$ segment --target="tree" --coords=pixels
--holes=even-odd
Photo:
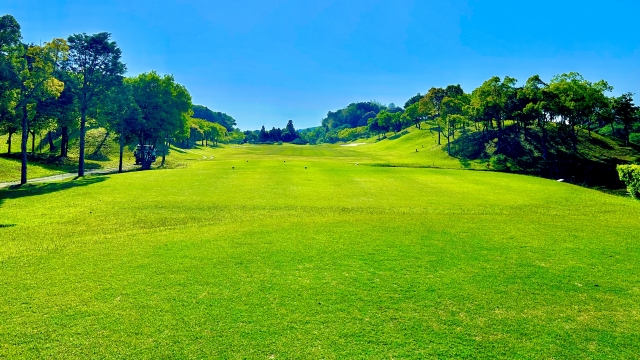
[[[448,155],[451,155],[450,145],[452,136],[455,140],[455,133],[457,125],[465,121],[462,111],[464,106],[464,102],[456,98],[447,97],[442,100],[442,110],[441,115],[438,119],[439,127],[442,128],[447,140],[447,151]]]
[[[258,137],[258,141],[260,142],[264,142],[268,141],[268,134],[266,131],[264,126],[262,126]]]
[[[422,98],[424,96],[419,93],[417,93],[417,94],[413,96],[406,101],[404,106],[405,110],[411,106],[417,103],[422,99]]]
[[[378,140],[380,140],[380,135],[383,131],[383,130],[379,125],[377,116],[368,120],[368,125],[367,127],[369,132],[378,135]]]
[[[104,100],[101,104],[101,109],[100,113],[108,130],[119,135],[119,162],[118,173],[123,172],[123,156],[125,143],[131,140],[137,129],[141,128],[142,116],[141,111],[132,94],[132,88],[130,83],[126,82],[110,89],[104,96]]]
[[[411,105],[407,107],[402,115],[403,121],[405,123],[413,123],[417,129],[421,128],[422,115],[419,110],[419,102],[416,102]]]
[[[77,127],[78,123],[77,123],[79,115],[72,89],[67,85],[55,102],[57,117],[57,125],[59,129],[61,137],[60,144],[60,157],[67,157],[69,144],[69,135],[70,129]]]
[[[64,83],[54,78],[55,60],[51,55],[53,43],[45,43],[45,46],[28,45],[24,44],[15,47],[8,55],[11,59],[14,74],[18,88],[12,91],[14,109],[21,114],[21,130],[22,134],[21,143],[21,184],[25,184],[27,180],[27,139],[29,128],[29,117],[34,115],[34,111],[38,102],[49,97],[58,97],[64,88]]]
[[[231,143],[239,144],[243,143],[245,138],[245,134],[239,130],[237,129],[232,130],[234,131],[228,132],[224,139],[226,142]],[[222,125],[216,124],[220,126]]]
[[[382,110],[376,117],[379,129],[386,133],[387,132],[392,128],[392,124],[393,118],[392,114],[385,110]]]
[[[498,142],[496,147],[499,148],[505,120],[512,115],[506,106],[508,99],[512,97],[515,90],[514,86],[517,80],[507,76],[501,80],[500,77],[495,76],[486,81],[478,88],[473,91],[470,105],[472,109],[470,111],[476,119],[480,119],[485,125],[485,129],[488,127],[493,129],[493,124],[496,124],[498,131]]]
[[[9,15],[0,16],[0,130],[3,133],[8,133],[8,153],[11,153],[12,135],[20,130],[20,116],[16,113],[15,92],[19,86],[19,82],[14,67],[12,60],[21,45],[21,37],[20,26],[13,16]]]
[[[589,126],[589,123],[598,112],[600,108],[607,106],[606,98],[604,92],[613,90],[605,81],[592,83],[584,79],[579,73],[572,72],[555,76],[549,85],[548,89],[554,96],[553,106],[561,124],[568,125],[571,129],[571,137],[573,145],[573,150],[577,152],[577,133],[581,127]]]
[[[126,79],[126,83],[130,84],[133,98],[140,109],[142,120],[135,133],[144,152],[142,164],[142,170],[148,170],[151,166],[151,154],[147,153],[147,149],[154,149],[159,140],[165,144],[163,153],[162,166],[166,157],[166,150],[169,137],[184,131],[186,123],[192,112],[191,97],[185,87],[175,82],[173,76],[167,75],[161,76],[153,72],[140,74],[136,77]]]
[[[419,102],[419,112],[432,119],[435,119],[440,116],[441,111],[441,107],[442,101],[446,95],[445,89],[432,87],[427,93]],[[438,145],[442,144],[441,143],[441,129],[438,123]]]
[[[219,112],[215,112],[204,106],[200,105],[194,105],[192,109],[193,111],[193,117],[206,120],[213,123],[214,122],[218,123],[224,126],[228,131],[232,131],[236,125],[236,120],[232,117],[225,113]]]
[[[613,111],[615,119],[623,124],[625,145],[628,146],[630,137],[631,129],[633,124],[640,121],[639,112],[640,108],[633,103],[633,93],[626,93],[613,99]]]
[[[352,103],[345,107],[334,112],[330,111],[328,112],[326,117],[322,121],[322,126],[328,131],[344,126],[353,128],[360,126],[366,126],[370,117],[366,117],[364,116],[370,112],[374,112],[374,116],[387,107],[375,101],[370,101],[368,102],[364,102]]]
[[[84,176],[85,168],[85,141],[87,114],[90,109],[94,108],[102,96],[111,88],[120,84],[125,70],[125,65],[120,61],[121,51],[114,41],[109,41],[111,34],[103,32],[94,35],[80,34],[75,34],[68,37],[69,51],[68,59],[64,63],[65,69],[69,72],[72,86],[76,97],[80,113],[80,142],[78,176]]]
[[[282,140],[285,142],[290,142],[294,140],[298,137],[298,135],[294,127],[293,122],[292,120],[289,120],[285,128],[282,133]]]

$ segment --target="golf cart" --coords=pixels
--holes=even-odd
[[[150,163],[156,162],[156,151],[153,145],[140,145],[139,143],[136,147],[134,154],[136,161],[136,165],[142,165],[144,158]]]

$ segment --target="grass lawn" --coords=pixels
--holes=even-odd
[[[362,164],[409,163],[416,149],[384,150],[385,142],[401,141],[412,133],[399,138],[355,147],[325,146],[235,146],[174,152],[175,162],[190,161],[185,168],[102,176],[0,191],[0,358],[447,358],[634,358],[640,351],[640,202],[546,179],[481,171],[369,166]]]

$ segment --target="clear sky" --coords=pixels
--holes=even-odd
[[[0,13],[11,13],[21,25],[24,41],[38,43],[76,33],[110,32],[120,47],[130,76],[151,70],[171,74],[191,92],[194,103],[233,115],[241,129],[258,129],[261,125],[282,127],[292,118],[296,128],[317,126],[328,111],[344,107],[351,102],[373,100],[401,105],[412,95],[425,92],[431,87],[459,83],[468,92],[492,76],[513,76],[523,83],[531,75],[539,73],[545,80],[558,73],[577,71],[593,82],[603,78],[615,87],[614,94],[626,92],[640,93],[640,1],[541,0],[535,1],[424,0],[420,1],[328,0],[286,1],[124,0],[45,0],[1,0]]]

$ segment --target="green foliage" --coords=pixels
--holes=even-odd
[[[223,125],[226,129],[226,131],[233,131],[236,124],[236,120],[228,114],[220,112],[215,112],[204,106],[200,105],[193,105],[192,109],[193,111],[193,117],[206,120],[213,123],[217,123]]]
[[[362,126],[355,128],[346,128],[341,130],[337,132],[338,137],[338,141],[342,141],[346,142],[368,137],[369,132],[366,126]]]
[[[357,127],[366,126],[370,118],[386,108],[384,105],[374,101],[368,102],[351,103],[345,108],[335,111],[336,112],[329,111],[326,118],[322,120],[322,126],[328,131],[342,127],[349,127],[353,128]]]
[[[632,197],[640,199],[640,165],[618,165],[617,170],[620,178],[626,185],[628,190]]]

